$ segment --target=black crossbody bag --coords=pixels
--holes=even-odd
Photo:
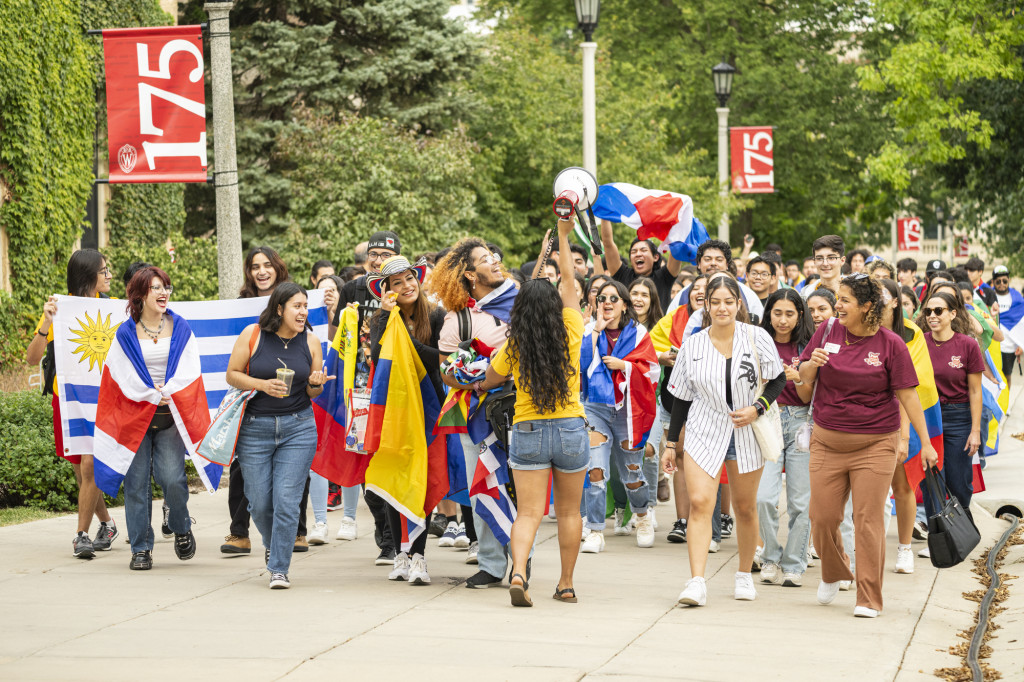
[[[980,533],[955,496],[950,495],[942,478],[933,467],[929,467],[925,475],[925,482],[934,499],[942,504],[939,512],[928,518],[928,544],[932,565],[938,568],[948,568],[963,562],[980,541]]]

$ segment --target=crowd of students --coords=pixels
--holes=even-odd
[[[738,259],[726,243],[711,239],[699,247],[694,265],[683,264],[648,240],[635,239],[624,259],[606,221],[602,225],[603,259],[568,241],[573,223],[559,220],[556,234],[537,260],[508,270],[500,246],[473,237],[409,260],[395,232],[378,231],[355,249],[354,265],[338,270],[326,259],[314,264],[308,281],[292,282],[286,262],[269,246],[249,250],[240,297],[264,297],[268,302],[258,322],[239,334],[228,362],[227,381],[234,388],[257,391],[247,406],[230,470],[224,554],[250,554],[250,517],[261,537],[272,588],[288,588],[291,554],[329,541],[328,510],[343,510],[336,540],[355,540],[357,502],[361,493],[372,516],[379,565],[390,567],[389,580],[429,585],[425,531],[407,543],[403,509],[358,484],[339,485],[310,470],[319,443],[311,403],[337,377],[326,374],[321,343],[308,323],[307,289],[323,289],[333,336],[347,307],[358,306],[355,388],[370,388],[390,319],[401,320],[436,399],[461,389],[482,397],[512,381],[517,393],[507,452],[517,516],[505,545],[478,507],[442,500],[428,525],[439,546],[466,550],[470,589],[508,584],[512,605],[530,606],[531,557],[537,529],[549,507],[557,520],[561,567],[553,598],[577,602],[573,574],[578,555],[603,553],[609,519],[615,535],[633,535],[639,549],[655,545],[658,504],[674,500],[673,519],[663,538],[688,545],[690,576],[677,600],[682,605],[705,606],[707,555],[734,533],[739,548],[734,597],[754,601],[758,584],[801,587],[807,566],[821,559],[817,602],[831,604],[838,591],[856,586],[856,617],[881,614],[888,499],[894,498],[898,527],[896,573],[914,572],[911,540],[927,534],[916,499],[923,468],[939,465],[950,492],[968,509],[972,493],[972,461],[991,415],[982,404],[982,378],[1008,383],[1020,352],[999,317],[1024,305],[1002,265],[984,282],[984,263],[973,257],[961,268],[930,260],[922,279],[912,258],[892,264],[861,249],[848,252],[836,234],[816,238],[806,259],[785,261],[777,244],[754,254],[750,238]],[[134,571],[152,568],[151,474],[166,493],[162,529],[182,561],[195,555],[184,470],[185,434],[174,428],[162,399],[125,480],[127,529]],[[136,262],[124,275],[124,296],[134,325],[121,325],[125,343],[138,348],[150,383],[158,391],[176,378],[175,335],[190,335],[187,322],[173,313],[171,278],[159,268]],[[91,456],[70,456],[80,487],[75,556],[89,558],[109,548],[119,533],[93,480]],[[111,273],[103,255],[87,249],[74,253],[68,265],[68,292],[76,296],[109,296]],[[47,300],[26,360],[36,364],[46,355],[46,392],[55,393],[52,329],[56,300]],[[488,350],[480,377],[468,382],[445,369],[447,359],[471,341]],[[494,435],[462,433],[448,455],[471,473]],[[782,428],[781,457],[766,460],[752,424],[777,409]],[[941,408],[943,458],[932,445],[918,386],[935,386]],[[53,399],[56,451],[63,456],[59,403]],[[788,533],[779,538],[780,496],[785,487]],[[984,360],[990,345],[1000,344],[1000,373]],[[295,372],[290,387],[276,376],[281,361]],[[311,504],[315,523],[307,530],[306,510]],[[940,502],[922,496],[927,513]],[[94,514],[101,526],[88,535]]]

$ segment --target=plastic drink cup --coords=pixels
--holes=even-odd
[[[285,383],[285,392],[283,397],[289,397],[291,389],[295,372],[293,370],[286,368],[277,368],[276,373],[277,379]]]

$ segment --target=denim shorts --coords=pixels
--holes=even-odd
[[[564,473],[575,473],[586,470],[589,466],[590,458],[589,440],[585,419],[578,417],[571,418],[531,420],[518,423],[513,426],[509,457],[510,468],[517,470],[546,470],[551,468]]]
[[[725,457],[725,461],[737,461],[737,456],[735,448],[735,440],[734,436],[730,438]]]

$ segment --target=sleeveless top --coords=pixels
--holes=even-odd
[[[311,407],[311,401],[306,392],[307,382],[311,369],[312,359],[305,330],[287,342],[287,349],[284,341],[275,333],[269,333],[261,330],[258,344],[249,364],[249,376],[260,379],[272,379],[277,377],[277,369],[286,366],[295,372],[289,396],[282,398],[272,397],[261,391],[257,391],[247,404],[247,412],[254,415],[277,416],[292,414]]]

